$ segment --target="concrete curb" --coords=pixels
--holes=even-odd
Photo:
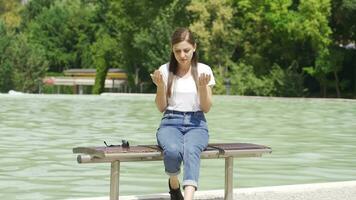
[[[267,187],[245,188],[234,189],[234,199],[243,200],[356,200],[356,181],[346,181],[344,182],[333,182],[323,183],[303,184],[295,185],[275,186]],[[194,199],[199,200],[223,200],[224,190],[210,190],[208,191],[200,191],[196,192]],[[169,197],[167,193],[163,193],[159,194],[146,195],[124,196],[120,196],[120,200],[169,200]],[[95,198],[91,198],[75,199],[78,200],[108,200],[108,197],[99,197]]]

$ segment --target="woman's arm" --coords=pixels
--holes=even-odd
[[[201,74],[201,76],[199,78],[198,92],[199,92],[200,107],[203,112],[205,113],[209,112],[210,109],[212,105],[212,90],[210,86],[208,84],[211,78],[211,76],[206,74]]]
[[[160,112],[164,112],[166,109],[167,105],[166,94],[166,90],[164,85],[162,86],[157,86],[156,96],[155,101],[157,107]]]
[[[158,70],[154,70],[156,71],[152,74],[150,74],[153,81],[157,87],[156,94],[155,102],[157,107],[160,112],[164,112],[165,111],[167,106],[166,91],[166,86],[165,86],[161,72]]]

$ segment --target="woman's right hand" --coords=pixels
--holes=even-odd
[[[153,74],[150,74],[150,75],[152,79],[152,80],[157,87],[161,87],[164,86],[163,76],[162,75],[160,71],[159,70],[155,70]]]
[[[150,75],[152,79],[152,80],[157,87],[155,102],[157,107],[160,112],[164,112],[166,110],[167,104],[166,94],[165,90],[165,86],[161,72],[159,70],[155,70],[152,75],[151,73]]]

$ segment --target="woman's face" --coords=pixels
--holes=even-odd
[[[196,45],[193,45],[186,41],[183,41],[173,45],[172,50],[177,61],[178,61],[179,65],[185,65],[183,66],[189,65],[193,56],[193,54],[196,48]]]

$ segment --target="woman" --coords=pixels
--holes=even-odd
[[[163,65],[150,76],[157,87],[155,102],[159,111],[164,113],[161,123],[156,135],[158,143],[163,150],[165,170],[169,177],[168,183],[172,200],[183,200],[179,182],[177,175],[180,173],[181,162],[183,161],[184,165],[184,175],[183,179],[184,199],[189,200],[193,199],[194,193],[198,187],[198,182],[200,166],[200,154],[207,147],[209,137],[207,124],[204,114],[208,112],[212,105],[212,87],[215,83],[214,77],[211,68],[204,64],[197,62],[196,43],[192,34],[189,29],[183,28],[178,28],[173,34],[171,40],[171,45],[172,49],[170,62]]]

